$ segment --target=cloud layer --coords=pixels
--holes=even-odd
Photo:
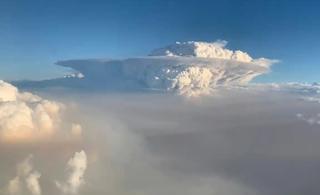
[[[305,119],[316,116],[320,109],[320,104],[304,100],[300,97],[315,97],[317,86],[290,84],[274,85],[255,85],[239,88],[222,88],[213,96],[208,96],[196,99],[187,99],[172,95],[142,93],[138,94],[119,94],[78,92],[58,93],[58,91],[42,91],[46,97],[59,97],[59,101],[65,102],[70,100],[79,106],[77,111],[71,114],[78,121],[85,121],[85,128],[90,130],[83,132],[83,139],[76,144],[71,142],[47,143],[34,142],[20,147],[2,144],[0,148],[1,166],[0,186],[8,188],[8,181],[11,180],[12,186],[19,186],[26,195],[32,194],[24,178],[29,178],[30,174],[17,181],[14,164],[30,152],[34,154],[36,166],[28,173],[41,172],[41,177],[35,173],[30,182],[30,187],[39,182],[42,194],[51,195],[63,194],[92,195],[108,194],[127,195],[161,195],[166,194],[189,195],[199,194],[204,195],[218,194],[223,195],[279,195],[288,194],[297,195],[301,194],[318,195],[320,191],[318,183],[320,177],[314,172],[319,168],[319,124],[310,125],[296,116],[296,113],[302,113]],[[81,133],[81,127],[74,125],[74,134]]]

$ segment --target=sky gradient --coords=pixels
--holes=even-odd
[[[267,1],[257,0],[238,1],[234,0],[218,1],[168,1],[164,0],[134,1],[95,1],[73,0],[64,1],[60,0],[52,1],[30,0],[31,1],[3,0],[0,4],[0,74],[1,79],[15,80],[20,79],[40,79],[62,75],[63,69],[53,65],[59,60],[82,58],[118,58],[147,55],[150,50],[178,41],[214,41],[218,39],[227,40],[229,48],[245,51],[254,57],[268,57],[282,61],[274,66],[271,73],[260,77],[256,81],[267,82],[285,82],[289,81],[306,82],[312,82],[319,81],[320,61],[317,55],[320,51],[319,37],[320,31],[320,2],[316,1],[274,0]]]

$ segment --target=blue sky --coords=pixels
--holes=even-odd
[[[273,72],[256,80],[263,82],[284,82],[289,81],[310,82],[319,81],[320,65],[319,55],[320,51],[320,1],[270,0],[224,0],[199,1],[136,0],[117,1],[73,0],[30,0],[26,1],[16,0],[0,0],[0,78],[12,80],[23,79],[41,79],[61,75],[62,69],[53,64],[59,60],[78,58],[117,58],[146,55],[150,50],[178,41],[196,40],[201,41],[214,41],[218,39],[228,40],[228,48],[246,51],[253,57],[267,57],[281,60],[281,63],[274,65]]]

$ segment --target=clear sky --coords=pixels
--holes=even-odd
[[[197,0],[192,1],[184,0],[179,1],[175,0],[106,0],[102,1],[88,0],[0,0],[0,79],[40,79],[60,75],[63,70],[53,64],[58,60],[80,58],[117,58],[146,55],[151,50],[178,41],[214,41],[218,39],[228,40],[228,48],[244,50],[254,57],[267,57],[281,60],[281,63],[274,65],[272,73],[257,79],[258,81],[269,82],[281,82],[292,81],[309,82],[320,81],[320,56],[320,1],[312,0],[218,0],[205,1]]]

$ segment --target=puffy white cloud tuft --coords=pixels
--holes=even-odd
[[[67,170],[68,174],[66,182],[62,183],[56,181],[56,185],[63,193],[68,194],[77,194],[82,184],[84,184],[84,175],[87,168],[87,158],[86,154],[83,150],[80,152],[76,152],[73,157],[69,160],[67,166]]]
[[[212,81],[212,77],[214,76],[210,70],[206,68],[198,67],[190,67],[185,70],[179,73],[174,80],[173,84],[175,88],[179,90],[180,94],[186,94],[190,96],[196,96],[199,94],[201,94],[209,91],[210,82]]]
[[[8,193],[11,195],[18,195],[22,194],[26,190],[27,190],[33,195],[41,195],[41,188],[39,182],[41,175],[39,172],[34,170],[32,162],[33,156],[29,155],[26,159],[17,165],[17,176],[11,180],[9,182],[8,189]]]
[[[76,78],[81,79],[85,77],[82,73],[76,72],[68,74],[67,74],[63,77],[66,78]]]
[[[17,98],[18,90],[10,84],[3,81],[0,81],[0,100],[1,102],[10,101],[15,101]]]
[[[38,172],[33,172],[35,173],[30,174],[26,179],[27,188],[30,190],[33,195],[41,195],[41,189],[39,183],[39,179],[41,176],[42,175]]]
[[[46,100],[27,92],[23,93],[19,92],[17,88],[10,84],[0,80],[0,141],[7,142],[27,142],[39,140],[46,140],[50,138],[61,128],[62,112],[65,107],[63,104],[53,101]]]

